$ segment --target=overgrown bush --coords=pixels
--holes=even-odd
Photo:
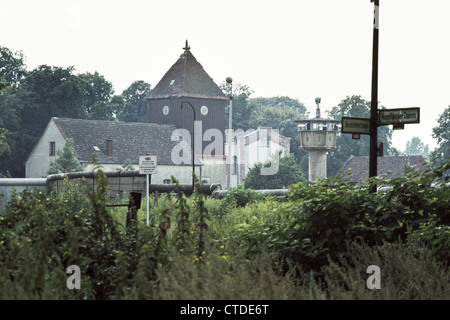
[[[4,214],[0,216],[0,299],[343,299],[381,299],[448,298],[450,285],[448,265],[450,255],[449,230],[449,208],[450,190],[441,175],[445,166],[429,173],[388,180],[374,177],[365,185],[357,185],[346,180],[334,178],[313,183],[301,183],[291,186],[289,196],[268,199],[251,190],[236,188],[223,200],[209,199],[198,190],[188,198],[177,185],[175,194],[162,196],[152,205],[150,225],[146,225],[143,210],[139,211],[137,224],[126,227],[121,214],[108,208],[106,177],[100,168],[96,169],[97,188],[75,185],[66,180],[64,193],[28,190],[14,195]],[[378,264],[382,271],[382,290],[369,291],[365,286],[367,265]],[[71,265],[80,266],[82,283],[80,290],[68,290],[66,268]],[[392,190],[382,193],[369,193],[374,184],[391,186]]]
[[[239,185],[233,189],[233,187],[227,192],[226,196],[222,199],[219,207],[219,211],[221,214],[225,214],[231,211],[232,208],[241,207],[248,205],[264,199],[264,195],[252,189],[245,189],[243,185]]]

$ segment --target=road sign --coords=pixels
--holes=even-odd
[[[420,108],[400,108],[398,109],[380,109],[379,112],[379,122],[378,120],[379,125],[409,124],[414,123],[420,123]]]
[[[362,118],[342,117],[341,124],[341,131],[342,133],[363,134],[370,134],[370,119]]]
[[[139,159],[139,173],[142,174],[156,174],[157,168],[157,156],[147,155],[145,156],[140,156]]]

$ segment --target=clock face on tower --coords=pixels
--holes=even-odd
[[[201,114],[205,116],[206,114],[207,116],[208,110],[207,106],[203,105],[200,110]]]
[[[163,107],[163,113],[164,115],[168,115],[169,111],[169,107],[167,105]]]

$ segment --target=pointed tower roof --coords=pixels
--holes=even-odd
[[[225,100],[229,99],[226,96],[218,86],[206,72],[201,65],[192,54],[187,39],[183,53],[177,61],[176,61],[150,93],[148,100],[153,99],[176,98],[182,97],[199,98],[204,98]]]

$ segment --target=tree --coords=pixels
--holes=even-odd
[[[18,85],[25,77],[27,73],[25,63],[24,64],[25,58],[21,51],[12,52],[11,50],[5,47],[0,46],[0,76],[8,83],[9,83],[14,87]]]
[[[271,165],[271,160],[264,164],[259,163],[252,167],[245,178],[245,182],[244,184],[245,188],[249,188],[257,190],[260,189],[279,189],[287,187],[292,184],[300,182],[305,180],[304,176],[293,155],[288,155],[279,159],[279,163],[278,172],[274,175],[261,175],[261,169],[263,166],[267,167]]]
[[[134,82],[126,89],[122,92],[121,97],[123,100],[123,104],[122,109],[118,113],[117,117],[119,121],[134,122],[148,122],[148,102],[147,98],[150,93],[150,84],[144,81],[140,80]]]
[[[56,152],[56,158],[52,163],[51,161],[50,167],[47,172],[48,175],[53,174],[61,173],[78,172],[82,172],[85,168],[78,160],[74,148],[74,141],[70,138],[68,138],[62,150],[59,148]]]
[[[279,130],[280,134],[293,139],[298,135],[296,125],[294,120],[305,117],[306,109],[304,105],[296,99],[293,99],[285,96],[281,97],[277,96],[277,97],[264,98],[264,97],[253,98],[249,100],[249,106],[253,111],[251,119],[249,121],[250,126],[255,129],[258,127],[268,126]]]
[[[102,120],[112,120],[114,116],[115,111],[111,103],[114,92],[112,83],[106,80],[103,76],[96,72],[94,74],[87,72],[78,76],[83,81],[84,89],[84,96],[83,105],[87,119]]]
[[[39,137],[52,117],[66,117],[78,119],[85,118],[85,112],[83,108],[84,96],[85,89],[83,81],[78,76],[74,75],[74,67],[67,68],[53,67],[45,65],[41,65],[29,73],[25,79],[19,89],[18,94],[22,102],[21,113],[24,129],[34,136]]]
[[[0,76],[0,95],[2,95],[2,91],[9,87],[10,87],[10,83],[6,82],[3,78],[3,77]]]
[[[438,164],[442,163],[445,160],[449,160],[450,154],[450,106],[448,106],[440,116],[438,120],[438,125],[432,129],[432,137],[437,140],[438,145],[436,149],[435,149],[433,153],[433,157]]]
[[[2,131],[0,141],[0,176],[21,176],[25,173],[23,164],[28,154],[24,154],[23,146],[27,146],[29,134],[24,131],[21,118],[22,99],[18,96],[18,89],[27,74],[26,68],[24,63],[25,57],[20,51],[14,52],[7,48],[0,46],[0,127]]]
[[[368,135],[361,135],[361,138],[356,140],[352,138],[352,134],[338,134],[336,141],[336,148],[330,150],[327,165],[328,176],[332,176],[336,175],[344,163],[351,155],[356,156],[369,156],[370,139]],[[332,108],[332,109],[329,113],[330,117],[340,121],[344,117],[370,118],[371,102],[365,100],[360,96],[348,96],[337,106]],[[383,142],[384,154],[385,155],[397,154],[397,151],[391,147],[392,130],[387,126],[380,126],[378,129],[378,142]]]
[[[408,155],[420,155],[425,158],[428,156],[429,151],[429,147],[423,143],[419,137],[413,137],[411,140],[407,141],[405,152]]]
[[[249,99],[253,92],[247,85],[237,84],[233,84],[232,88],[233,106],[233,124],[232,122],[233,129],[241,129],[245,131],[249,129],[252,129],[249,123],[253,112],[253,107],[249,103]],[[224,93],[229,97],[231,93],[231,89],[230,85],[226,83],[222,83],[220,87]],[[227,106],[225,114],[225,128],[228,128],[229,110]]]

